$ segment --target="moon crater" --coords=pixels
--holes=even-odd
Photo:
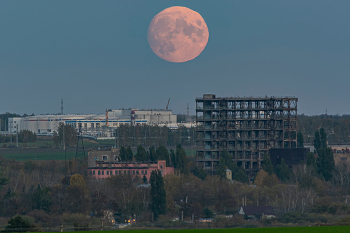
[[[149,26],[148,33],[148,41],[153,52],[161,58],[171,62],[185,62],[193,59],[199,55],[204,49],[208,41],[209,35],[207,26],[204,20],[200,15],[200,14],[188,8],[176,6],[177,7],[171,7],[164,10],[157,14],[152,20]]]

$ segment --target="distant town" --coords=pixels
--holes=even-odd
[[[1,114],[0,155],[0,228],[11,229],[5,223],[16,219],[27,222],[29,228],[36,231],[44,228],[51,229],[80,230],[143,227],[147,228],[164,227],[188,228],[252,226],[296,226],[346,223],[350,212],[348,191],[350,187],[349,150],[350,116],[306,116],[297,114],[298,97],[218,97],[212,93],[196,98],[195,116],[174,114],[168,107],[164,109],[107,109],[104,114],[89,115],[63,114],[63,100],[60,114],[21,116],[9,113]]]

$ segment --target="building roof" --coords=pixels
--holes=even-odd
[[[275,215],[275,214],[274,210],[272,206],[242,206],[244,214],[248,216],[253,215],[260,215],[264,214],[265,215]]]

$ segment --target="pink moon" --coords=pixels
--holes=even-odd
[[[186,62],[195,58],[203,51],[207,44],[209,36],[208,28],[204,20],[200,14],[188,8],[179,6],[175,6],[166,9],[157,14],[152,20],[148,29],[148,41],[151,48],[155,54],[166,61],[178,63]]]

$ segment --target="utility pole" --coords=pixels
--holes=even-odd
[[[63,115],[63,97],[61,100],[61,115]]]

